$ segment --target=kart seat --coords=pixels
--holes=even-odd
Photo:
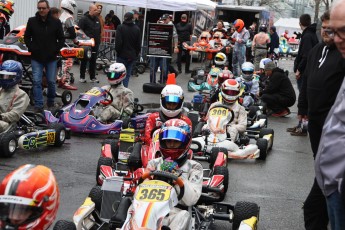
[[[109,224],[109,229],[112,229],[121,228],[125,221],[126,220],[127,212],[131,204],[132,203],[130,198],[128,197],[124,197],[120,202],[120,203],[115,213],[111,218]]]

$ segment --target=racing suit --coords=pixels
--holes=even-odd
[[[166,117],[160,110],[159,112],[157,112],[150,114],[146,121],[145,128],[145,132],[143,141],[145,144],[145,145],[149,146],[151,142],[153,131],[161,127],[162,124],[166,121],[170,119],[174,119],[174,118],[183,120],[184,121],[191,127],[192,127],[192,124],[189,118],[185,116],[180,113],[178,116],[171,118]]]
[[[244,89],[244,91],[241,97],[243,97],[243,102],[241,103],[245,108],[249,108],[255,101],[256,96],[259,91],[259,76],[257,75],[253,75],[252,78],[252,80],[250,81],[245,80],[242,76],[237,78],[236,79],[237,83],[238,81]]]
[[[234,76],[239,76],[240,70],[239,70],[242,65],[246,60],[245,53],[246,55],[246,45],[248,38],[249,40],[250,35],[247,29],[243,28],[241,32],[239,34],[236,30],[232,36],[232,38],[235,42],[235,44],[233,50],[233,57],[232,61],[233,71]]]
[[[125,87],[121,82],[120,84],[116,86],[112,86],[108,85],[102,87],[103,89],[108,90],[109,90],[109,93],[113,96],[113,100],[111,104],[105,107],[101,112],[99,116],[99,120],[103,122],[113,121],[117,119],[127,117],[132,115],[134,107],[134,99],[133,92],[129,89]]]
[[[0,133],[5,131],[10,125],[10,124],[18,122],[20,118],[27,108],[30,100],[28,95],[16,85],[16,86],[6,89],[0,88],[0,123]]]
[[[195,205],[201,196],[203,179],[203,170],[202,165],[198,162],[191,160],[187,159],[179,168],[182,172],[181,177],[184,183],[184,195],[179,202],[180,205],[185,206],[191,206]],[[177,230],[186,230],[189,225],[191,217],[187,210],[182,210],[176,207],[171,209],[169,215],[163,221],[163,225],[168,226],[172,229]],[[160,169],[160,167],[163,162],[163,158],[152,159],[148,164],[147,169],[152,170]],[[175,186],[178,195],[180,188],[177,186]]]

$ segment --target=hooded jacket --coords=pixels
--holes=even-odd
[[[294,62],[294,71],[295,73],[298,69],[302,75],[304,71],[307,63],[307,58],[310,51],[315,45],[319,43],[318,39],[316,35],[316,23],[311,24],[311,25],[304,29],[302,33],[297,56]]]
[[[119,25],[117,28],[116,32],[115,45],[115,49],[117,53],[117,56],[123,58],[128,59],[132,61],[136,60],[140,52],[141,48],[141,36],[139,27],[132,22],[134,21],[124,21],[123,24]]]
[[[65,41],[64,36],[62,25],[60,20],[52,17],[50,12],[49,12],[45,21],[42,20],[40,14],[39,16],[38,11],[35,16],[30,18],[27,23],[26,30],[24,36],[24,40],[29,52],[31,52],[31,58],[39,62],[49,62],[57,59],[57,55],[59,54],[60,50],[63,46]]]
[[[90,12],[86,12],[83,17],[79,20],[78,26],[82,29],[87,36],[91,38],[94,38],[96,46],[100,44],[101,40],[101,25],[97,16],[92,17],[89,13]]]

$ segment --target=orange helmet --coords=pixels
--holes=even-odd
[[[48,229],[55,219],[58,210],[60,195],[57,183],[51,170],[45,166],[39,165],[26,164],[7,175],[1,183],[0,188],[0,229],[36,230],[37,229],[44,230]]]
[[[234,24],[233,22],[236,31],[239,33],[241,32],[244,27],[244,23],[243,20],[239,19],[238,19],[236,20],[235,20]]]
[[[11,0],[0,0],[0,12],[1,12],[8,16],[8,18],[14,13],[14,9],[13,8],[14,2]]]

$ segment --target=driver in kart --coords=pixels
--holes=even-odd
[[[103,86],[102,88],[108,91],[112,95],[113,99],[111,103],[103,108],[98,118],[102,122],[112,122],[118,119],[125,119],[131,116],[133,112],[134,106],[134,96],[132,91],[128,88],[123,85],[123,81],[126,76],[126,67],[121,63],[113,63],[109,68],[107,72],[107,76],[109,85]]]
[[[26,229],[39,230],[47,230],[53,223],[56,217],[59,207],[60,195],[57,183],[53,173],[50,169],[42,165],[26,164],[13,171],[4,178],[0,185],[0,229],[11,229],[22,230]]]
[[[172,85],[166,85],[163,89],[161,93],[160,104],[160,111],[150,114],[146,121],[145,128],[145,133],[143,139],[144,144],[148,146],[150,145],[152,138],[153,131],[161,127],[163,123],[170,119],[176,118],[184,121],[192,127],[192,123],[188,117],[182,114],[182,110],[184,101],[184,92],[180,86],[171,84]]]
[[[19,62],[11,60],[7,60],[1,65],[0,70],[0,133],[6,131],[10,125],[10,124],[18,122],[20,118],[27,108],[30,100],[28,95],[23,90],[19,88],[18,84],[22,78],[22,64]]]

